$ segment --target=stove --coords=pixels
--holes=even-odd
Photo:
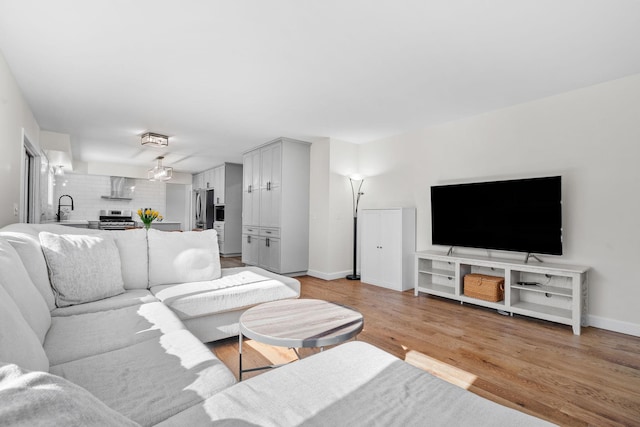
[[[99,218],[99,229],[106,230],[123,230],[135,227],[135,223],[132,218],[132,214],[131,210],[101,210]]]

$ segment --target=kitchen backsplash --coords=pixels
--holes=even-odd
[[[68,173],[63,176],[56,176],[54,194],[54,211],[57,212],[58,200],[61,195],[68,194],[74,199],[74,210],[70,212],[68,219],[75,220],[98,220],[100,210],[113,209],[131,209],[135,219],[137,209],[145,207],[157,210],[163,215],[166,211],[166,184],[162,182],[155,182],[142,179],[135,179],[135,189],[132,200],[114,200],[102,199],[101,196],[111,194],[110,176],[89,175]],[[69,198],[62,199],[63,204],[69,204]]]

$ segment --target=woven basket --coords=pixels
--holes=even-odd
[[[464,287],[463,291],[465,296],[478,299],[494,302],[502,301],[504,298],[504,278],[494,276],[478,274],[468,274],[464,276]]]

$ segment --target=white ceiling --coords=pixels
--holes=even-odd
[[[159,151],[140,148],[139,135],[148,130],[172,136],[165,163],[185,172],[197,172],[224,161],[240,161],[242,151],[280,136],[305,139],[327,137],[362,143],[563,92],[640,72],[640,0],[225,0],[0,0],[0,48],[42,129],[70,134],[74,158],[87,162],[111,162],[151,166]]]

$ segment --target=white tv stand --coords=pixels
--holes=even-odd
[[[520,261],[477,256],[449,255],[434,251],[416,251],[415,296],[420,292],[496,309],[502,312],[514,313],[573,326],[573,334],[580,335],[581,326],[587,326],[587,277],[588,267],[549,263],[531,264]],[[504,277],[505,281],[504,301],[491,302],[469,297],[463,294],[463,284],[464,276],[470,273],[478,273]],[[535,282],[539,285],[522,285],[517,282]]]

